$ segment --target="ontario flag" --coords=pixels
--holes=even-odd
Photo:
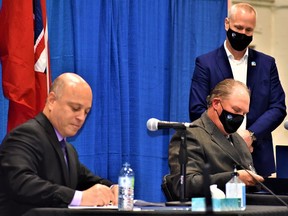
[[[0,13],[0,58],[2,66],[2,84],[4,96],[9,100],[9,105],[7,131],[9,131],[18,125],[32,118],[44,108],[45,102],[51,82],[49,66],[48,35],[46,12],[46,0],[2,0],[2,7]]]

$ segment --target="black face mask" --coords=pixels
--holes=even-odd
[[[251,42],[253,38],[253,36],[247,36],[247,35],[236,32],[229,28],[227,32],[226,31],[227,37],[230,43],[233,48],[234,49],[238,51],[243,51]]]
[[[223,126],[225,131],[229,134],[236,132],[238,128],[239,128],[242,123],[244,119],[244,116],[239,114],[234,114],[229,112],[225,110],[220,102],[222,108],[222,112],[220,116],[219,115],[217,111],[217,113],[221,122]]]

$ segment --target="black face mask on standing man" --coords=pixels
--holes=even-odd
[[[253,36],[247,36],[247,35],[236,32],[229,28],[227,32],[226,33],[228,39],[230,43],[233,48],[234,49],[238,51],[243,51],[251,42],[253,38]]]

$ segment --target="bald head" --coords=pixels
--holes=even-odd
[[[51,87],[49,92],[54,92],[57,97],[61,97],[61,96],[65,90],[65,87],[68,88],[80,86],[84,86],[90,88],[90,87],[86,81],[81,77],[78,75],[74,73],[68,72],[66,72],[57,77],[54,81]]]
[[[54,81],[50,89],[43,112],[47,117],[50,121],[53,126],[63,137],[67,137],[75,135],[82,126],[83,125],[92,105],[92,91],[89,85],[83,78],[78,75],[74,73],[64,73],[57,77]]]

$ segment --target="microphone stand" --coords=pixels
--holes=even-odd
[[[186,187],[186,173],[187,157],[187,153],[186,134],[186,126],[184,125],[180,125],[176,127],[173,128],[178,131],[179,131],[181,140],[179,151],[179,155],[180,173],[180,201],[172,201],[166,202],[166,205],[169,206],[191,206],[191,202],[189,202],[185,195]]]
[[[166,206],[191,206],[191,201],[189,201],[186,197],[186,177],[187,155],[187,144],[186,142],[187,138],[186,131],[186,127],[185,125],[179,126],[173,128],[178,131],[179,131],[181,140],[179,151],[180,176],[180,201],[172,201],[166,202]],[[206,213],[213,214],[212,201],[210,189],[210,178],[209,174],[210,172],[210,168],[209,164],[205,164],[203,168],[203,176],[204,180],[203,184],[205,197],[206,211]]]
[[[186,127],[184,127],[184,129],[179,130],[181,134],[181,142],[179,150],[179,154],[180,172],[180,202],[186,202],[187,200],[185,195],[186,187],[186,174],[187,156],[187,152],[186,135]]]

